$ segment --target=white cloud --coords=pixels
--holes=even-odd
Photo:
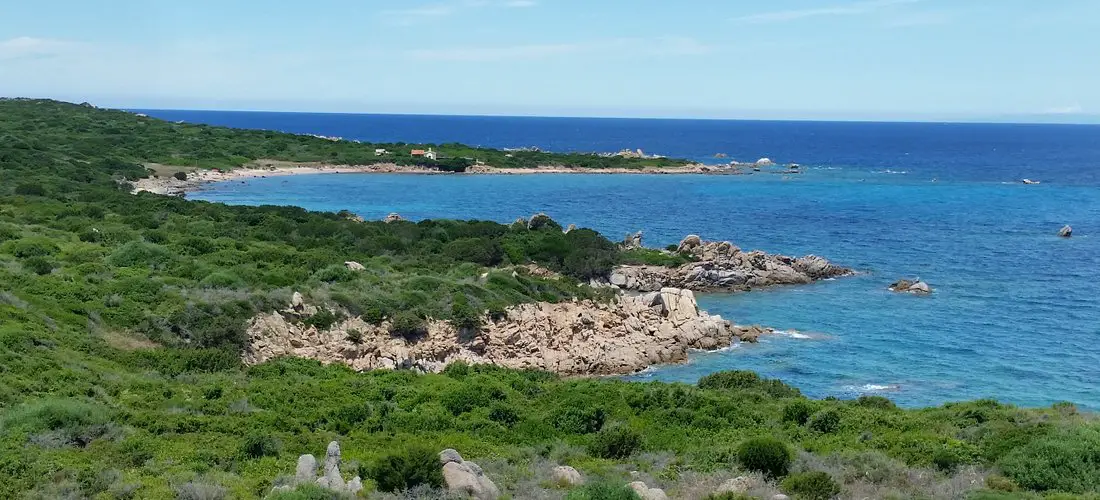
[[[1048,108],[1041,113],[1043,114],[1058,115],[1071,115],[1084,113],[1083,107],[1079,104],[1073,104],[1071,105]]]
[[[923,0],[869,0],[864,1],[814,8],[765,12],[737,17],[732,20],[737,22],[759,24],[785,22],[815,17],[859,15],[868,14],[883,9],[899,5],[916,3]]]
[[[29,58],[39,58],[56,56],[67,52],[71,49],[77,47],[74,43],[61,40],[38,38],[24,36],[0,41],[0,60],[9,60]]]
[[[383,16],[400,24],[406,24],[418,20],[447,17],[467,11],[488,8],[525,8],[537,6],[538,2],[534,0],[455,0],[451,1],[429,4],[403,9],[389,10],[382,12]]]
[[[652,38],[627,38],[566,43],[501,46],[486,46],[452,47],[437,49],[422,49],[406,51],[405,55],[411,58],[430,61],[456,62],[471,62],[508,61],[540,59],[571,54],[611,54],[618,57],[641,56],[697,55],[711,52],[713,48],[692,38],[667,36]]]

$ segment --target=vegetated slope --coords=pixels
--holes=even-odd
[[[1000,489],[1095,491],[1100,483],[1100,429],[1070,405],[1027,411],[985,400],[922,410],[899,410],[884,399],[811,401],[780,383],[741,373],[715,374],[697,386],[558,379],[548,374],[456,365],[440,376],[397,372],[360,373],[303,360],[279,360],[246,369],[237,359],[245,320],[256,312],[286,306],[293,289],[332,308],[309,321],[325,323],[337,309],[351,314],[469,319],[463,315],[520,302],[595,296],[582,282],[625,258],[609,241],[589,230],[562,231],[553,221],[536,228],[482,222],[360,223],[340,215],[277,207],[232,207],[146,194],[130,195],[124,181],[146,175],[140,161],[161,161],[202,141],[131,138],[143,122],[159,130],[170,125],[126,114],[46,101],[2,101],[0,113],[0,497],[192,498],[200,494],[243,498],[264,496],[278,476],[291,473],[299,453],[319,454],[328,440],[340,439],[351,472],[393,483],[379,460],[416,444],[435,450],[452,447],[485,465],[491,477],[515,498],[556,494],[539,474],[555,463],[570,463],[589,476],[622,484],[628,470],[641,470],[675,494],[693,498],[692,488],[741,466],[785,473],[825,469],[848,491],[879,497],[894,490],[904,497],[931,493],[953,481],[998,473],[990,483]],[[565,274],[562,279],[540,278],[505,268],[533,262]],[[228,143],[262,141],[263,133],[217,129]],[[789,483],[800,491],[821,478],[798,476]],[[774,463],[793,449],[806,451],[790,464]],[[342,264],[349,259],[361,262],[367,271],[351,273]],[[785,449],[749,440],[774,435]],[[909,468],[928,468],[918,481]],[[294,157],[260,151],[275,160]],[[182,126],[188,132],[210,128]]]

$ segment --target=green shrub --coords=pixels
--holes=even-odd
[[[783,413],[783,421],[795,423],[797,425],[803,425],[808,421],[814,410],[814,406],[809,401],[800,399],[791,402],[784,406]]]
[[[425,321],[415,313],[410,311],[403,311],[396,314],[393,319],[390,329],[391,334],[399,336],[404,338],[408,341],[415,341],[420,339],[427,334],[427,326]]]
[[[54,263],[44,257],[32,257],[23,261],[22,263],[25,268],[37,275],[46,275],[51,273],[55,267]]]
[[[451,322],[457,329],[467,329],[478,330],[482,325],[482,320],[478,311],[470,305],[469,301],[465,294],[461,293],[457,293],[452,296]]]
[[[363,313],[361,317],[367,323],[373,325],[381,325],[385,319],[385,315],[381,308],[376,306],[369,306]]]
[[[384,456],[369,469],[368,476],[375,481],[379,490],[386,492],[396,492],[406,490],[421,485],[425,485],[435,488],[440,487],[443,483],[442,471],[438,454],[427,447],[411,447],[402,451]]]
[[[985,482],[986,487],[991,490],[1011,493],[1019,490],[1019,486],[1012,480],[1003,476],[995,474],[992,474],[986,477]]]
[[[280,440],[274,437],[268,435],[257,433],[253,433],[246,436],[241,446],[241,454],[245,457],[255,459],[267,456],[278,456],[282,448],[282,444]]]
[[[561,431],[572,434],[588,434],[600,431],[603,427],[607,414],[602,406],[583,407],[577,402],[567,402],[561,410],[555,414],[552,421],[554,426]]]
[[[34,182],[24,182],[19,184],[15,187],[14,192],[16,195],[33,196],[47,196],[47,189],[41,184]]]
[[[954,470],[960,465],[967,461],[957,450],[945,447],[938,450],[932,455],[932,464],[941,471],[946,472],[950,472]]]
[[[812,471],[793,474],[784,479],[780,486],[783,491],[791,495],[796,499],[815,500],[828,500],[840,494],[842,488],[829,474],[819,471]]]
[[[880,396],[873,396],[863,395],[857,399],[856,404],[863,407],[885,410],[894,410],[898,408],[892,401],[887,398]]]
[[[345,493],[322,487],[316,484],[306,483],[296,486],[292,491],[276,491],[265,497],[266,500],[349,500],[353,497]]]
[[[160,268],[168,264],[172,259],[172,254],[167,248],[155,244],[136,241],[130,241],[117,249],[107,258],[110,264],[120,267],[147,267]]]
[[[807,423],[808,427],[813,430],[825,434],[832,433],[839,429],[841,418],[837,410],[829,408],[819,411],[812,416]]]
[[[582,486],[571,491],[566,495],[565,500],[640,500],[636,493],[629,487],[622,485],[600,482]]]
[[[786,475],[789,470],[792,459],[792,452],[786,444],[773,437],[755,437],[741,443],[737,450],[737,460],[743,468],[752,471],[759,472],[770,478],[778,478]]]
[[[630,456],[642,447],[642,437],[637,431],[625,426],[614,426],[604,429],[595,434],[588,447],[589,453],[595,457],[609,459],[622,459]]]
[[[315,327],[319,330],[327,330],[343,319],[335,311],[323,307],[318,309],[315,313],[307,317],[302,320],[304,324]]]
[[[1083,493],[1100,489],[1100,428],[1093,426],[1068,429],[1034,441],[1012,451],[998,463],[1005,475],[1013,480],[1022,488],[1039,491],[1061,491],[1075,493]]]
[[[702,377],[697,384],[701,389],[724,390],[739,390],[756,389],[775,397],[796,397],[801,395],[800,391],[783,383],[778,380],[764,379],[754,372],[748,371],[721,371]]]
[[[180,181],[185,181],[188,179],[188,175],[186,172],[180,171],[179,172],[175,172],[172,176],[174,178]]]
[[[52,255],[59,251],[58,245],[52,241],[47,239],[35,237],[9,241],[2,246],[0,250],[11,254],[20,259],[25,259],[35,257],[44,257]]]

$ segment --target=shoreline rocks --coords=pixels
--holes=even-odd
[[[931,294],[933,290],[927,283],[923,282],[919,279],[911,280],[902,279],[892,283],[889,287],[890,290],[898,293],[908,293],[920,295],[926,295]]]
[[[682,240],[677,248],[677,253],[691,257],[694,261],[675,268],[645,265],[630,265],[615,267],[610,276],[610,283],[621,289],[645,292],[671,287],[703,292],[722,291],[744,291],[756,288],[780,285],[807,284],[820,280],[853,274],[851,269],[834,265],[824,258],[812,255],[799,258],[770,254],[759,251],[745,252],[728,241],[716,242],[703,241],[698,235],[689,235]]]
[[[281,356],[294,356],[315,359],[324,363],[343,363],[357,370],[408,368],[437,373],[451,363],[460,361],[472,364],[488,363],[511,368],[544,370],[564,375],[613,375],[634,373],[653,365],[683,362],[691,349],[712,350],[730,346],[736,339],[750,342],[771,331],[763,328],[735,326],[725,319],[700,311],[692,291],[667,287],[644,294],[621,293],[613,302],[578,301],[554,304],[546,303],[521,304],[507,309],[504,317],[496,321],[484,317],[484,326],[477,332],[461,331],[444,321],[429,320],[426,335],[419,339],[409,340],[390,333],[388,322],[372,326],[359,317],[342,320],[325,331],[302,323],[303,312],[314,308],[298,301],[297,307],[285,311],[256,315],[248,325],[249,346],[243,354],[244,363],[257,364]]]

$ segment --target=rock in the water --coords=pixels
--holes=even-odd
[[[556,466],[552,471],[552,481],[557,484],[567,486],[575,486],[583,484],[584,480],[580,473],[574,468],[570,466]]]
[[[405,220],[400,214],[396,213],[389,213],[384,219],[383,217],[383,222],[388,223],[403,221]]]
[[[665,287],[672,287],[697,291],[741,291],[759,287],[793,284],[806,284],[819,280],[852,274],[852,270],[832,264],[824,258],[812,255],[796,259],[788,256],[767,254],[759,251],[746,252],[729,242],[705,242],[694,234],[683,239],[677,248],[677,252],[691,257],[693,261],[675,268],[661,266],[631,265],[618,266],[611,273],[612,284],[622,289],[644,292],[655,291]]]
[[[1066,225],[1060,229],[1057,235],[1064,238],[1071,238],[1073,230],[1071,226]]]
[[[346,268],[351,271],[364,271],[365,267],[361,264],[357,262],[353,261],[346,261],[345,264]]]
[[[922,294],[928,294],[932,292],[932,291],[928,284],[923,282],[918,282],[913,284],[908,288],[908,292]]]
[[[716,491],[717,494],[733,493],[745,493],[754,485],[754,481],[750,478],[745,476],[741,476],[725,481]]]
[[[664,491],[658,488],[649,488],[643,481],[636,481],[628,484],[628,487],[632,489],[642,500],[668,500],[668,498]]]
[[[892,291],[900,293],[925,294],[930,294],[933,290],[928,284],[923,282],[918,279],[914,280],[901,279],[891,284],[889,288]]]
[[[622,243],[621,246],[623,250],[629,250],[643,248],[642,239],[643,234],[641,230],[637,232],[627,236]]]
[[[774,165],[774,161],[769,158],[764,157],[766,158],[761,158],[756,161],[755,164],[757,166],[767,166]]]
[[[488,478],[476,463],[463,461],[465,462],[448,462],[443,467],[443,477],[448,491],[453,494],[469,496],[481,500],[496,500],[500,496],[500,492],[496,485]]]
[[[315,457],[311,454],[300,455],[297,463],[295,475],[295,482],[313,482],[317,474],[318,463]]]

